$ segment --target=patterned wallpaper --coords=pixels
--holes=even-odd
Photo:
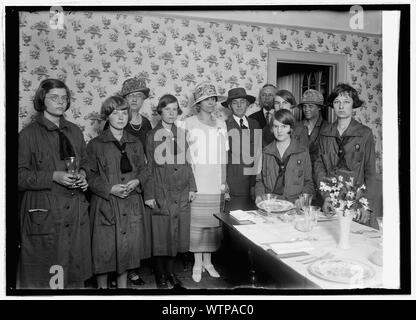
[[[242,86],[251,94],[257,97],[259,89],[267,80],[267,53],[269,48],[297,51],[335,53],[347,55],[348,59],[347,81],[358,90],[365,104],[353,114],[357,120],[372,128],[376,143],[377,171],[382,174],[382,60],[381,37],[276,27],[241,24],[147,15],[142,15],[138,12],[83,12],[65,13],[63,30],[49,28],[49,12],[21,12],[20,23],[20,67],[19,130],[31,121],[35,113],[32,100],[40,81],[49,77],[56,77],[66,82],[72,93],[72,105],[66,114],[68,119],[79,125],[87,142],[99,133],[103,124],[99,117],[100,105],[106,97],[119,91],[124,80],[136,76],[144,78],[151,92],[143,107],[143,114],[149,118],[153,124],[159,120],[154,110],[160,97],[167,92],[176,95],[184,112],[182,118],[195,112],[188,107],[191,93],[196,84],[205,80],[212,81],[224,96],[230,88]],[[217,115],[224,118],[224,110],[219,106]],[[250,114],[259,107],[254,103],[250,108]]]

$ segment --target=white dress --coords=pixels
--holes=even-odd
[[[219,220],[212,215],[223,211],[224,203],[224,195],[226,175],[225,170],[225,165],[227,160],[228,142],[226,123],[222,120],[216,119],[216,126],[209,126],[201,122],[196,115],[185,119],[185,127],[187,131],[187,141],[189,145],[189,155],[188,159],[191,163],[198,191],[196,195],[196,199],[191,203],[191,225],[190,248],[190,252],[212,252],[219,249],[222,234]]]

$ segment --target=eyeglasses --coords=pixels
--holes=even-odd
[[[247,100],[243,100],[239,101],[235,100],[231,102],[231,106],[233,107],[242,106],[246,106],[248,104]]]
[[[46,96],[46,98],[56,103],[59,101],[63,102],[61,103],[66,103],[68,101],[68,97],[65,95],[60,97],[59,95],[53,94],[51,95]]]

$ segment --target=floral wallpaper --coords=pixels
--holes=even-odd
[[[99,133],[103,124],[99,116],[101,104],[105,98],[119,91],[125,79],[136,76],[144,79],[150,89],[150,97],[145,102],[141,112],[154,124],[159,120],[155,110],[158,100],[164,93],[171,93],[178,97],[185,118],[195,112],[188,107],[192,91],[196,84],[205,80],[212,81],[223,96],[229,89],[241,86],[257,98],[260,89],[267,80],[267,56],[269,48],[297,51],[334,53],[348,55],[347,81],[356,88],[365,104],[353,114],[355,118],[372,129],[376,145],[377,171],[382,174],[382,50],[381,37],[280,27],[207,21],[192,19],[164,17],[159,15],[143,15],[138,12],[71,12],[65,13],[63,30],[49,28],[49,12],[33,12],[22,12],[20,18],[20,63],[19,130],[31,122],[35,113],[32,100],[40,81],[51,76],[65,81],[71,90],[72,104],[65,116],[80,127],[87,142]],[[220,106],[216,115],[224,117],[226,113]],[[254,112],[259,107],[254,103],[248,112]]]

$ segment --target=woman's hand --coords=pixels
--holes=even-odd
[[[137,187],[140,183],[141,182],[137,179],[134,179],[130,181],[125,185],[127,189],[128,194],[132,192],[133,190],[137,188]]]
[[[73,174],[62,171],[54,171],[53,174],[53,181],[57,182],[59,184],[63,185],[63,186],[68,188],[73,187],[76,181],[76,176],[73,175]]]
[[[121,184],[117,184],[112,186],[110,193],[120,198],[124,199],[128,194],[126,185]]]
[[[325,215],[331,215],[333,211],[334,211],[332,206],[330,202],[330,198],[328,197],[327,197],[324,202],[323,207],[322,205],[322,210]]]
[[[81,169],[76,177],[76,180],[71,188],[79,188],[84,192],[86,191],[88,187],[88,183],[86,179],[86,174],[84,170],[82,169]]]
[[[190,191],[189,194],[189,202],[193,202],[191,201],[195,200],[196,197],[196,193],[194,191]]]
[[[145,201],[145,205],[146,205],[152,209],[154,209],[157,205],[156,200],[154,199],[150,199]]]

